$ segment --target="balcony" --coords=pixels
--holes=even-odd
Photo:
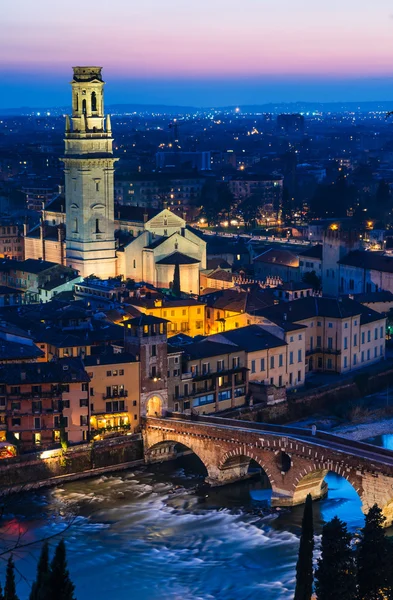
[[[309,356],[317,354],[341,355],[341,350],[339,350],[331,348],[315,347],[315,348],[307,350],[306,352],[306,356]]]
[[[112,416],[116,414],[120,414],[127,413],[128,411],[128,406],[125,405],[124,408],[119,409],[115,410],[114,409],[110,410],[103,409],[93,410],[91,411],[91,415],[97,416],[101,416],[110,415]]]
[[[112,391],[111,394],[108,395],[106,392],[103,397],[106,400],[110,400],[115,399],[124,398],[128,397],[128,391],[126,390],[123,391],[115,392]]]

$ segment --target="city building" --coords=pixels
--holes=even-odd
[[[152,316],[168,320],[167,334],[169,338],[174,335],[180,332],[188,335],[192,337],[205,334],[205,312],[206,308],[205,304],[192,298],[174,299],[164,297],[160,298],[139,298],[131,297],[126,302],[143,313]]]
[[[284,387],[288,389],[304,385],[305,377],[305,364],[306,352],[305,331],[306,327],[303,325],[285,322],[279,324],[275,327],[268,327],[257,324],[252,325],[214,335],[206,339],[213,341],[217,340],[221,344],[235,345],[246,352],[249,381],[256,381],[268,386]]]
[[[18,260],[24,260],[24,248],[22,232],[20,225],[7,218],[0,218],[0,258],[8,258]]]
[[[314,271],[317,276],[321,278],[322,276],[322,254],[323,248],[322,244],[315,244],[303,251],[299,255],[299,268],[301,277],[303,277],[305,273],[308,273]]]
[[[383,253],[357,250],[348,253],[337,261],[337,275],[340,293],[345,294],[368,294],[372,292],[385,291],[393,292],[393,257],[384,255]]]
[[[153,416],[162,415],[168,408],[168,363],[167,330],[168,321],[154,316],[141,314],[141,316],[124,321],[124,346],[125,352],[133,354],[139,360],[140,370],[140,416],[148,415]]]
[[[298,255],[288,250],[279,248],[271,248],[266,250],[259,255],[255,257],[253,261],[255,277],[258,280],[263,281],[270,277],[279,277],[283,282],[300,281],[299,259]]]
[[[343,284],[339,270],[340,261],[349,253],[360,249],[360,239],[359,232],[355,230],[342,228],[334,224],[325,230],[323,241],[322,274],[322,287],[324,295],[337,297],[341,293],[345,293]],[[367,290],[352,288],[354,289],[347,291],[362,292]]]
[[[132,433],[138,430],[140,413],[139,402],[140,381],[139,374],[139,363],[132,354],[107,352],[97,355],[87,356],[84,360],[85,368],[90,380],[89,396],[90,400],[90,419],[91,437],[104,436],[115,432]]]
[[[23,261],[11,260],[4,260],[0,262],[0,273],[1,281],[3,285],[20,289],[25,291],[25,302],[49,301],[55,295],[63,291],[72,291],[75,284],[82,280],[76,270],[53,262],[35,259],[28,259]]]
[[[341,373],[355,371],[385,359],[386,317],[362,304],[348,298],[307,297],[293,302],[275,305],[257,312],[260,317],[264,317],[262,324],[266,329],[268,322],[277,324],[290,323],[306,326],[305,334],[306,340],[306,374],[315,371],[323,371]]]
[[[257,194],[260,196],[260,205],[272,205],[277,210],[281,204],[283,188],[283,178],[280,176],[266,176],[249,173],[250,174],[243,173],[237,175],[230,179],[228,183],[229,188],[236,200],[241,202],[252,195]]]
[[[206,305],[206,334],[210,335],[236,329],[258,322],[258,318],[255,317],[255,311],[269,306],[275,302],[274,294],[269,290],[262,290],[258,287],[247,287],[244,291],[239,285],[238,287],[225,290],[211,292],[202,296],[201,299]]]
[[[35,447],[48,447],[60,442],[62,428],[69,443],[78,443],[89,440],[89,407],[88,388],[89,380],[81,359],[67,359],[52,363],[29,363],[0,365],[0,427],[3,437],[15,443],[21,451],[29,450]]]
[[[241,348],[216,341],[212,341],[208,338],[199,342],[188,344],[183,348],[182,383],[179,399],[175,400],[175,407],[182,411],[190,411],[206,414],[244,405],[246,400],[248,388],[248,372],[245,353]]]

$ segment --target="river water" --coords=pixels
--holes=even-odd
[[[249,481],[201,492],[195,486],[204,479],[196,457],[190,456],[176,461],[68,484],[58,488],[11,497],[5,504],[0,540],[0,545],[11,544],[20,534],[22,543],[32,544],[14,555],[18,572],[18,592],[21,600],[27,599],[40,548],[37,540],[64,531],[71,575],[76,585],[76,600],[163,600],[249,600],[259,598],[270,600],[288,600],[293,598],[294,578],[303,506],[267,514],[266,508],[270,495],[262,480]],[[333,474],[328,474],[329,495],[324,501],[314,503],[315,531],[319,536],[322,524],[337,514],[354,530],[362,526],[363,519],[357,494],[347,481]],[[4,582],[4,564],[0,568],[0,579]]]

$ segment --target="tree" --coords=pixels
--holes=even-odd
[[[48,542],[45,542],[42,549],[39,561],[37,567],[37,577],[35,581],[32,586],[31,592],[28,600],[44,600],[49,599],[48,595],[49,577],[50,573],[49,564],[49,553]]]
[[[284,185],[282,195],[281,216],[282,222],[285,223],[289,221],[292,217],[292,201],[287,187],[285,186]]]
[[[54,556],[51,564],[49,580],[49,597],[58,600],[75,600],[74,591],[75,587],[70,578],[67,566],[65,540],[61,540],[56,548]]]
[[[318,600],[355,600],[357,591],[356,586],[356,575],[355,558],[354,553],[351,548],[351,535],[348,533],[346,524],[337,517],[335,517],[323,527],[321,547],[321,556],[318,560],[318,565],[315,574],[316,583],[315,587]]]
[[[381,207],[384,208],[390,204],[391,196],[390,188],[388,183],[384,180],[380,180],[376,193],[376,204]]]
[[[240,206],[245,224],[249,227],[255,227],[257,222],[261,217],[262,206],[261,201],[261,197],[257,194],[252,194],[242,202],[241,206]]]
[[[12,554],[9,558],[7,563],[6,576],[4,595],[4,600],[19,600],[16,591],[14,565]]]
[[[313,271],[311,271],[305,272],[302,279],[304,283],[305,283],[312,286],[314,291],[320,291],[321,289],[321,279],[316,273],[314,269]]]
[[[390,577],[391,564],[389,544],[385,536],[383,526],[385,519],[379,506],[375,503],[367,513],[361,539],[358,546],[357,558],[358,568],[358,600],[383,600],[389,597],[391,592]]]
[[[180,277],[180,267],[178,263],[175,266],[174,273],[174,277],[172,285],[172,292],[175,296],[180,297],[181,292]]]
[[[313,517],[312,496],[308,493],[306,500],[302,522],[302,531],[300,540],[299,553],[296,568],[296,584],[294,600],[311,600],[313,579],[313,554],[314,544]]]

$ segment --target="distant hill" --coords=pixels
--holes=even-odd
[[[372,112],[393,110],[393,102],[386,101],[372,102],[338,102],[320,103],[316,102],[276,103],[271,103],[256,105],[240,105],[240,113],[271,113],[275,114],[288,112],[294,113],[332,112],[336,113],[349,112]],[[140,114],[154,114],[183,115],[208,112],[212,110],[227,112],[235,111],[236,106],[220,106],[208,108],[174,105],[128,104],[113,104],[107,106],[107,111],[112,114],[119,114],[123,115],[135,113]],[[58,116],[69,112],[70,106],[52,107],[47,108],[37,107],[0,108],[0,116],[13,116],[30,115],[40,113],[44,115],[48,112],[53,116]]]

